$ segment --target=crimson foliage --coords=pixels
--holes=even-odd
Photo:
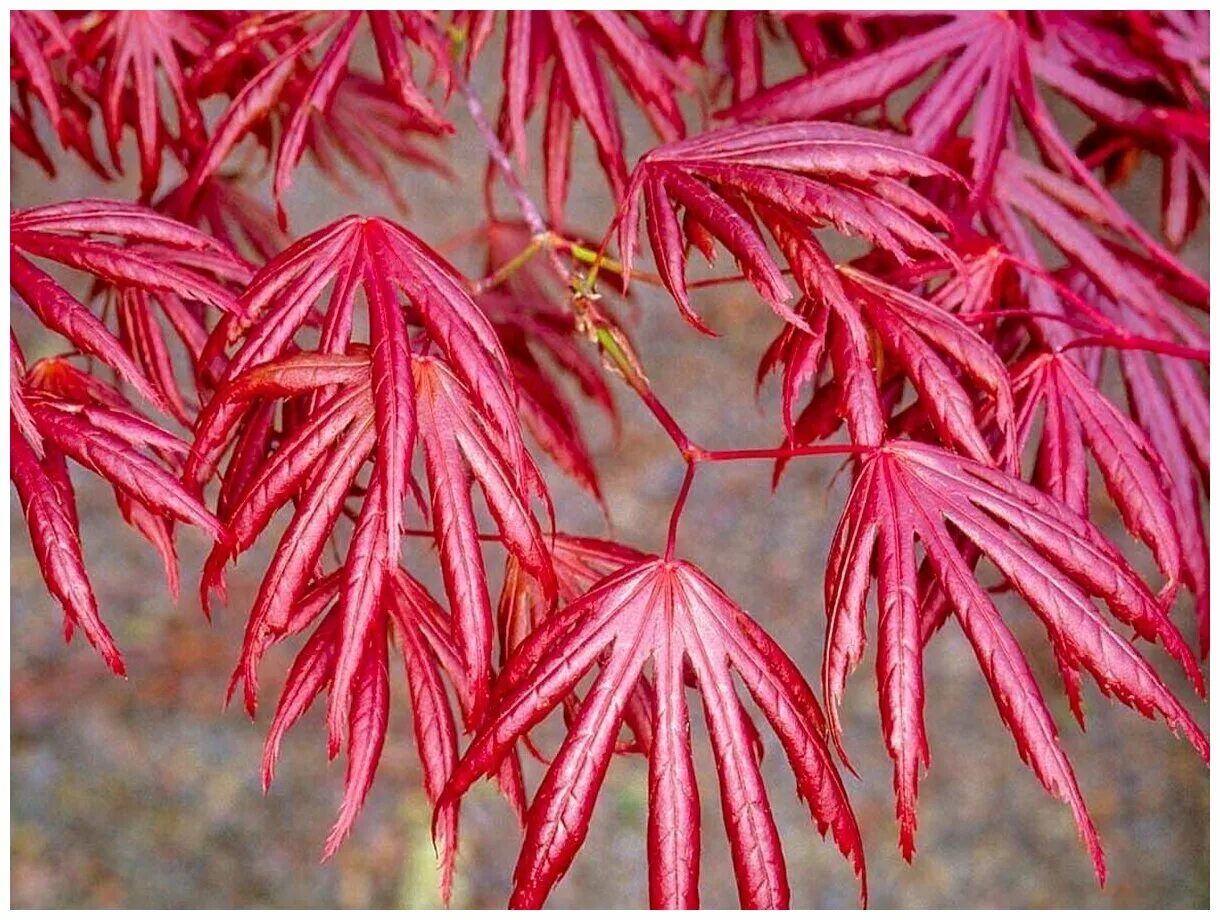
[[[1208,740],[1138,645],[1159,643],[1202,695],[1207,638],[1208,284],[1174,255],[1200,222],[1209,183],[1207,13],[763,13],[385,12],[191,12],[11,13],[12,145],[49,172],[73,156],[104,179],[126,174],[121,146],[135,138],[139,202],[85,199],[10,214],[13,299],[72,350],[31,363],[10,337],[11,475],[47,587],[63,608],[66,635],[79,628],[116,673],[125,665],[90,588],[68,460],[112,485],[120,513],[163,556],[171,593],[178,590],[175,525],[199,527],[214,543],[199,582],[205,612],[231,564],[270,530],[279,540],[252,604],[234,678],[254,715],[262,660],[273,646],[303,634],[268,734],[262,779],[270,784],[283,735],[323,696],[330,756],[347,747],[346,793],[325,854],[347,836],[375,777],[389,722],[391,651],[400,652],[447,897],[455,864],[460,799],[480,776],[493,776],[525,827],[510,904],[539,907],[577,856],[606,770],[616,754],[647,757],[649,890],[654,907],[697,906],[701,822],[686,691],[701,695],[742,906],[787,906],[786,867],[759,766],[763,747],[746,695],[776,734],[818,831],[833,839],[865,886],[862,839],[836,762],[847,765],[839,710],[848,676],[865,654],[868,597],[876,582],[877,686],[884,743],[893,760],[901,853],[915,853],[917,785],[928,764],[923,649],[951,617],[964,632],[1021,758],[1072,811],[1102,881],[1103,851],[1044,696],[978,568],[984,558],[1045,627],[1073,712],[1084,726],[1081,677],[1145,716],[1161,718],[1207,758]],[[852,485],[826,566],[823,709],[795,662],[701,570],[677,557],[678,525],[692,479],[705,463],[771,459],[777,475],[800,457],[849,454]],[[736,281],[751,286],[781,324],[758,374],[781,373],[777,446],[706,450],[665,409],[610,302],[641,282],[660,285],[695,329],[710,333],[692,304],[703,287]],[[560,376],[615,419],[607,368],[622,379],[672,437],[687,471],[661,554],[560,531],[537,453],[602,501],[596,469]],[[338,183],[352,171],[404,205],[395,170],[448,173],[434,143],[456,129],[459,97],[488,151],[487,218],[466,237],[486,247],[486,276],[469,280],[417,235],[387,218],[349,216],[298,238],[289,234],[288,189],[304,155]],[[576,126],[589,133],[612,198],[599,248],[564,226]],[[1114,195],[1145,156],[1159,160],[1164,189],[1160,230],[1145,229]],[[1158,585],[1100,531],[1088,481],[1095,466],[1125,527],[1152,554]],[[559,709],[567,732],[531,796],[517,758],[535,726]],[[469,80],[495,47],[504,89],[497,120],[487,121]],[[272,213],[234,167],[254,150],[271,162]],[[534,160],[528,123],[541,110],[542,211],[522,180]],[[1194,595],[1198,656],[1169,616],[1181,588]],[[741,274],[689,281],[692,248],[711,262],[725,250]],[[763,58],[786,45],[799,72],[768,87]],[[507,554],[497,606],[484,560],[489,545]],[[644,115],[656,140],[629,136],[624,105]],[[505,185],[521,213],[506,219],[493,208],[495,184]],[[836,263],[824,246],[832,236],[854,240],[856,257]],[[656,274],[639,267],[641,217]],[[86,276],[88,296],[72,294],[62,270]],[[443,600],[422,584],[435,561]],[[367,39],[377,70],[357,69]],[[491,522],[480,529],[476,483]]]

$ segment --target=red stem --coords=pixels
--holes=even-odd
[[[674,553],[679,522],[690,490],[693,482],[698,461],[694,459],[688,459],[684,477],[670,517],[665,555],[665,560],[672,560]]]
[[[821,445],[768,448],[709,451],[701,452],[700,461],[719,462],[742,460],[767,459],[771,460],[811,456],[837,455],[863,453],[874,448],[854,444],[844,445]]]
[[[435,539],[436,535],[433,530],[427,529],[408,528],[401,531],[402,535],[406,537],[431,538]],[[477,540],[488,542],[495,542],[499,543],[503,542],[503,537],[499,534],[487,534],[481,532],[477,534]]]
[[[1124,350],[1142,350],[1206,363],[1210,363],[1210,350],[1154,338],[1126,334],[1115,324],[1103,318],[1103,328],[1063,315],[1047,311],[1027,310],[995,310],[960,314],[965,322],[1010,318],[1032,318],[1058,322],[1084,332],[1091,333],[1086,337],[1070,341],[1061,347],[1062,351],[1089,346],[1101,346]]]
[[[699,452],[697,447],[684,431],[676,420],[651,389],[646,386],[640,388],[633,385],[633,388],[681,453],[690,461],[693,453]]]

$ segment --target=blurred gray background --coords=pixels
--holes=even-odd
[[[268,540],[231,575],[231,603],[210,626],[199,613],[192,577],[206,549],[196,533],[182,533],[183,600],[175,606],[166,593],[158,558],[117,516],[110,491],[86,475],[75,475],[89,569],[105,616],[127,658],[131,679],[115,680],[85,643],[62,644],[58,608],[40,582],[17,503],[12,498],[11,891],[16,907],[385,907],[434,905],[434,871],[405,688],[396,672],[391,729],[375,787],[353,835],[333,862],[317,862],[342,789],[342,763],[326,764],[320,716],[314,711],[289,737],[274,789],[264,798],[257,779],[261,745],[288,658],[283,652],[267,661],[264,705],[256,724],[220,705]],[[861,778],[846,781],[864,835],[874,907],[1202,907],[1208,904],[1208,772],[1186,745],[1159,726],[1087,690],[1088,735],[1073,727],[1041,626],[1021,604],[1000,600],[1047,693],[1107,853],[1111,881],[1099,890],[1068,810],[1049,797],[1016,755],[966,642],[951,624],[932,642],[926,658],[927,720],[934,763],[921,787],[918,856],[908,867],[897,852],[890,770],[880,735],[871,650],[847,689],[845,726],[848,749]],[[774,635],[809,675],[816,675],[823,641],[822,571],[847,482],[830,458],[794,463],[774,495],[766,463],[723,464],[701,471],[681,528],[680,547]],[[668,300],[638,284],[632,331],[656,390],[693,437],[712,447],[767,445],[777,440],[778,406],[774,384],[753,400],[753,369],[778,326],[770,311],[743,285],[704,292],[695,303],[723,337],[709,341],[686,326]],[[562,527],[658,550],[683,469],[671,445],[627,390],[616,386],[624,427],[617,442],[597,413],[583,413],[614,526],[608,529],[595,505],[557,474],[550,477]],[[645,854],[646,765],[641,758],[617,758],[610,770],[583,850],[549,902],[553,907],[643,907],[648,903]],[[766,774],[789,865],[794,907],[854,907],[857,889],[847,865],[811,827],[777,743],[767,734]],[[412,212],[395,216],[435,246],[480,219],[484,154],[457,100],[448,109],[459,130],[444,154],[457,175],[451,184],[406,167],[396,177]],[[489,787],[479,787],[465,804],[454,907],[500,907],[507,898],[516,851],[513,818]],[[703,905],[728,908],[738,903],[700,711],[691,697],[704,816]],[[340,192],[304,162],[287,201],[297,236],[351,211],[385,214],[386,196],[364,182]],[[67,162],[55,182],[15,155],[11,182],[15,208],[86,195],[132,196],[131,181],[105,187]],[[578,129],[570,211],[572,225],[598,236],[610,217],[607,193],[583,130]],[[1121,193],[1125,202],[1153,226],[1158,210],[1159,177],[1152,165]],[[31,359],[60,347],[16,310],[12,321]],[[497,48],[491,48],[476,74],[476,84],[493,113],[500,90]],[[1162,654],[1149,653],[1200,720],[1208,713]],[[1125,546],[1132,546],[1097,481],[1098,520]],[[646,125],[623,107],[633,154],[653,143]],[[1190,265],[1207,270],[1207,224],[1185,253]],[[255,170],[250,187],[265,195],[271,174]],[[477,274],[479,258],[457,256],[461,268]]]

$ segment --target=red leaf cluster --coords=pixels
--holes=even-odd
[[[478,778],[492,775],[525,828],[510,904],[541,907],[583,844],[602,781],[616,754],[647,758],[649,897],[656,908],[698,905],[700,817],[687,691],[701,696],[740,898],[745,907],[788,906],[786,864],[762,775],[759,713],[775,733],[817,830],[833,839],[864,885],[863,843],[836,762],[847,765],[840,710],[848,675],[863,659],[874,582],[878,708],[894,775],[900,851],[914,855],[918,785],[931,757],[924,722],[924,648],[951,617],[964,632],[1021,758],[1072,813],[1101,880],[1102,850],[1044,694],[994,595],[1014,594],[1045,628],[1071,709],[1083,728],[1083,675],[1105,695],[1166,724],[1207,758],[1209,741],[1139,645],[1159,644],[1201,695],[1208,633],[1209,283],[1176,254],[1201,224],[1209,188],[1209,16],[1182,12],[754,12],[576,11],[14,12],[10,13],[13,147],[52,176],[63,156],[78,159],[102,180],[133,174],[139,203],[90,197],[10,214],[12,302],[70,351],[30,363],[10,335],[11,476],[48,591],[115,672],[125,665],[91,588],[68,461],[112,486],[119,512],[162,556],[171,593],[178,594],[177,524],[193,525],[213,543],[199,580],[205,613],[231,566],[265,538],[275,545],[253,598],[231,687],[255,714],[262,661],[276,645],[300,639],[267,735],[262,775],[269,786],[284,735],[323,696],[330,757],[346,748],[345,796],[324,851],[329,857],[350,831],[374,781],[390,721],[392,654],[401,654],[425,793],[433,806],[444,896],[454,874],[460,799]],[[768,459],[775,469],[826,452],[849,455],[851,487],[825,569],[824,713],[800,668],[709,577],[674,551],[692,481],[706,463]],[[778,330],[758,364],[758,383],[779,374],[778,446],[709,450],[688,436],[654,390],[619,309],[630,284],[662,288],[693,327],[710,333],[696,306],[710,289],[741,281],[760,297]],[[559,530],[543,470],[567,474],[612,516],[575,394],[618,423],[609,378],[619,377],[672,439],[686,469],[662,556]],[[464,122],[449,109],[460,98],[488,152],[484,215],[468,234],[435,248],[391,219],[351,215],[301,236],[289,233],[289,188],[304,156],[342,190],[357,176],[406,212],[403,174],[451,174],[435,146]],[[600,236],[577,235],[564,223],[578,124],[586,131],[611,193]],[[1152,157],[1162,176],[1160,228],[1146,228],[1116,193]],[[538,726],[558,710],[565,733],[532,796],[523,781],[518,747],[540,757]],[[1159,587],[1099,527],[1109,507],[1159,571]],[[471,81],[499,49],[500,114],[489,123]],[[1198,656],[1172,621],[1172,605],[1184,587],[1195,599]],[[484,276],[471,280],[441,254],[477,243]],[[723,248],[737,269],[696,278],[692,249],[713,265]],[[250,152],[266,157],[268,195],[251,188]],[[648,122],[656,145],[642,150],[625,105]],[[488,555],[503,551],[505,573],[494,605]],[[500,182],[521,214],[497,214]],[[547,207],[529,199],[532,163]],[[530,151],[530,121],[541,122],[540,155]],[[1002,579],[989,589],[978,569],[985,561]],[[772,80],[769,56],[796,71]],[[358,69],[365,45],[377,67]]]

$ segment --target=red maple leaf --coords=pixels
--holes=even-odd
[[[650,556],[614,572],[541,626],[517,649],[498,681],[493,706],[454,773],[440,803],[455,802],[479,776],[493,773],[514,744],[559,704],[596,663],[600,670],[526,814],[526,833],[514,877],[513,908],[539,908],[566,871],[584,839],[627,704],[646,665],[652,663],[656,701],[650,752],[648,840],[650,899],[654,908],[698,905],[699,810],[685,694],[687,670],[701,694],[719,776],[722,803],[742,905],[748,908],[786,908],[789,891],[780,843],[759,770],[755,733],[735,691],[733,673],[741,680],[778,736],[820,833],[829,832],[864,883],[862,843],[847,797],[827,748],[824,720],[812,692],[789,657],[738,607],[693,564]]]
[[[827,636],[822,681],[833,734],[839,738],[838,713],[847,675],[862,657],[865,638],[865,605],[871,580],[876,579],[879,610],[877,668],[884,737],[894,762],[901,849],[909,860],[915,849],[915,805],[920,769],[930,761],[923,722],[924,687],[922,661],[924,643],[943,611],[918,602],[916,540],[922,545],[934,577],[971,644],[1021,756],[1052,794],[1070,804],[1101,881],[1105,871],[1100,845],[1069,764],[1057,741],[1057,730],[1025,658],[988,593],[976,582],[973,559],[964,555],[959,537],[992,562],[1046,626],[1074,708],[1079,708],[1079,671],[1088,671],[1102,691],[1150,717],[1159,714],[1207,759],[1208,742],[1191,717],[1129,640],[1116,633],[1090,599],[1103,599],[1111,615],[1146,639],[1159,641],[1202,691],[1202,677],[1186,643],[1131,566],[1102,534],[1069,506],[1006,473],[921,443],[893,441],[867,458],[861,466],[833,543],[826,578]]]

